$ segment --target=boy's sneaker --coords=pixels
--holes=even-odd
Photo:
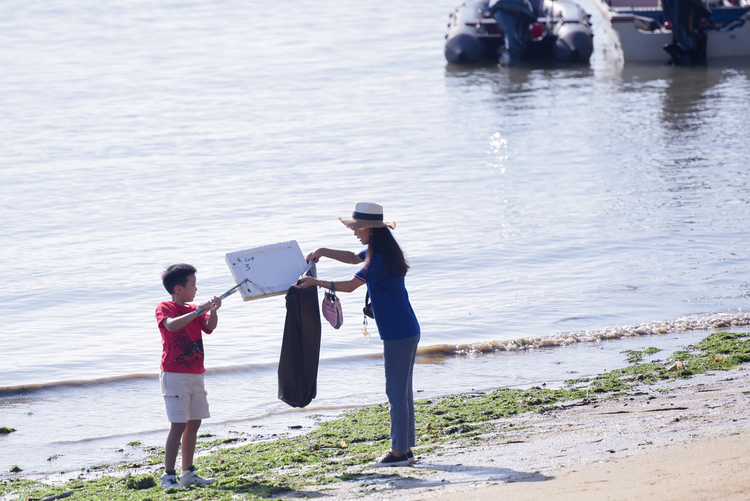
[[[407,466],[410,464],[408,459],[406,455],[396,456],[390,451],[375,462],[369,464],[370,467],[396,467]]]
[[[181,486],[177,479],[175,474],[168,475],[170,474],[163,474],[160,478],[160,486],[166,489],[171,488],[180,488]]]
[[[179,481],[179,485],[183,487],[196,484],[201,485],[211,484],[215,482],[215,478],[207,478],[205,479],[196,474],[195,471],[190,470],[186,470],[181,473]]]
[[[407,450],[406,456],[408,460],[409,464],[414,464],[416,460],[412,451],[410,449],[408,452]]]

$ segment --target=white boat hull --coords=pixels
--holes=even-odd
[[[619,12],[608,5],[602,0],[592,0],[594,4],[602,14],[604,27],[608,38],[626,62],[668,61],[670,55],[662,48],[672,42],[672,32],[668,30],[659,30],[651,32],[638,29],[634,22],[634,14],[638,13],[636,7],[635,12]],[[743,26],[734,30],[725,32],[707,31],[707,46],[706,55],[707,59],[739,57],[750,57],[750,13],[746,13],[743,17],[746,21]]]

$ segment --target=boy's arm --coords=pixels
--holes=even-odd
[[[216,327],[218,322],[218,316],[217,311],[220,307],[222,301],[220,297],[213,296],[215,297],[209,302],[211,304],[210,309],[210,313],[209,318],[206,323],[206,328],[213,331]]]
[[[170,332],[174,332],[183,328],[188,324],[199,316],[205,313],[196,314],[195,310],[178,317],[165,318],[162,323]],[[199,305],[204,310],[212,309],[211,313],[214,314],[213,307],[214,301],[212,300]],[[218,299],[218,304],[217,309],[221,304],[221,300],[215,297],[214,299]]]
[[[169,318],[165,318],[162,323],[169,331],[174,332],[180,330],[188,324],[198,316],[194,311],[185,314],[178,317]]]

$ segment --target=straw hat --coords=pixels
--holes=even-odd
[[[378,204],[370,202],[358,202],[355,205],[351,220],[339,217],[340,221],[352,230],[387,227],[391,229],[395,228],[396,222],[383,222],[383,207]]]

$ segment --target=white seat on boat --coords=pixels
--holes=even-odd
[[[611,0],[611,7],[615,8],[624,7],[659,7],[659,0]]]

